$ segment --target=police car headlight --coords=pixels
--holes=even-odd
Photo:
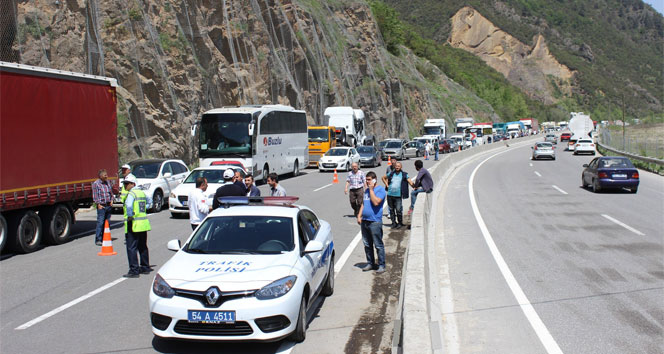
[[[282,296],[288,293],[293,287],[296,281],[297,277],[293,275],[279,279],[267,285],[259,290],[255,293],[255,297],[260,300],[264,300],[277,298]]]
[[[176,198],[176,195],[174,193],[170,193],[170,198]]]
[[[172,298],[175,294],[175,292],[159,274],[157,274],[153,283],[153,292],[158,296],[166,298]]]
[[[142,190],[148,190],[150,188],[151,184],[149,183],[145,184],[143,184],[136,187],[137,189]]]

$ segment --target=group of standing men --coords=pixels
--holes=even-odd
[[[147,245],[147,232],[151,230],[151,226],[147,216],[147,211],[151,206],[151,199],[147,198],[143,191],[135,187],[137,183],[136,177],[131,172],[130,165],[122,165],[122,172],[123,176],[120,197],[123,204],[123,211],[126,247],[129,266],[129,272],[123,276],[129,278],[137,278],[141,274],[149,274],[152,270],[149,261],[149,251]],[[105,222],[110,220],[114,195],[106,169],[101,169],[98,173],[99,179],[93,182],[93,197],[97,210],[97,223],[95,241],[96,246],[102,246],[102,238],[104,231]]]
[[[414,189],[410,193],[411,203],[408,213],[412,213],[418,193],[431,193],[433,189],[433,181],[429,172],[424,168],[421,160],[416,160],[414,164],[418,174],[415,180],[409,179],[407,172],[402,170],[402,164],[393,158],[382,179],[385,187],[378,185],[378,180],[376,175],[373,171],[366,173],[360,170],[357,163],[353,163],[346,180],[345,194],[349,194],[350,203],[361,229],[367,264],[361,269],[364,271],[375,270],[380,273],[385,272],[385,254],[382,229],[383,205],[386,198],[388,202],[389,215],[392,229],[398,229],[403,227],[403,199],[407,199],[409,195],[409,186]],[[374,246],[378,257],[377,264],[375,259]]]

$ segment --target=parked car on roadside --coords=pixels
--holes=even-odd
[[[341,170],[350,171],[352,163],[360,163],[360,155],[355,148],[349,147],[336,147],[328,150],[321,158],[318,163],[318,167],[319,171],[331,171],[336,169]]]
[[[382,162],[382,152],[378,150],[373,146],[358,146],[356,149],[360,156],[360,166],[366,166],[373,167],[380,166]]]
[[[406,156],[406,149],[405,151],[406,142],[400,139],[396,139],[394,140],[389,140],[383,149],[383,154],[386,159],[394,157],[398,160],[403,160]]]
[[[169,159],[146,159],[142,160],[136,160],[129,163],[133,174],[137,179],[137,183],[136,188],[141,190],[145,193],[146,197],[152,199],[152,212],[157,212],[161,211],[164,205],[168,205],[168,197],[171,193],[185,178],[188,174],[189,170],[185,163],[181,160]],[[113,208],[122,208],[122,202],[118,195],[113,202]]]
[[[618,189],[627,188],[633,193],[637,193],[639,182],[639,172],[628,158],[619,156],[605,156],[595,158],[588,164],[583,165],[585,168],[582,173],[582,187],[591,187],[594,193],[607,189]]]
[[[438,145],[439,151],[441,153],[448,153],[452,151],[451,149],[450,140],[448,139],[444,139],[440,141]]]

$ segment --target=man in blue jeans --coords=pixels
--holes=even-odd
[[[385,252],[382,237],[383,237],[382,222],[383,204],[386,197],[386,192],[384,187],[377,185],[377,178],[375,173],[372,171],[366,174],[366,189],[364,193],[363,203],[358,214],[357,221],[361,226],[361,230],[367,262],[367,264],[361,270],[366,271],[377,269],[378,274],[385,271]],[[378,257],[378,264],[376,265],[373,247],[375,246]]]
[[[113,193],[111,184],[108,180],[108,175],[105,169],[98,170],[98,179],[92,184],[93,200],[96,205],[97,213],[97,219],[95,239],[95,243],[97,246],[101,246],[104,229],[105,221],[110,220],[112,208],[113,197]]]
[[[431,193],[433,190],[433,181],[431,176],[429,172],[423,166],[423,162],[420,160],[416,160],[414,164],[416,169],[418,172],[415,182],[408,180],[409,183],[414,190],[411,193],[411,205],[408,212],[409,216],[412,213],[418,194],[423,192],[427,193]]]

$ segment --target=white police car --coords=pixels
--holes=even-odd
[[[228,340],[232,341],[277,340],[289,336],[296,341],[304,341],[306,332],[306,311],[318,294],[329,296],[334,292],[334,245],[330,224],[320,219],[307,207],[295,205],[296,197],[269,197],[261,198],[232,197],[224,199],[224,207],[214,210],[193,233],[181,249],[179,239],[168,242],[168,248],[177,252],[158,272],[154,279],[149,299],[153,334],[160,337],[203,340]]]

